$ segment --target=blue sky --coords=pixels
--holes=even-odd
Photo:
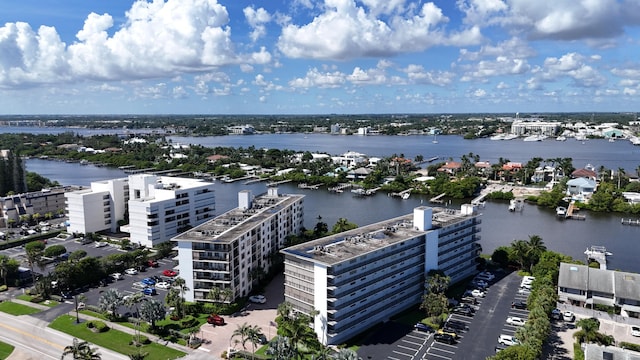
[[[294,0],[288,1],[196,0],[115,1],[99,0],[23,0],[3,6],[0,15],[0,114],[316,114],[504,112],[637,111],[640,86],[640,0],[447,0],[430,2],[405,0]]]

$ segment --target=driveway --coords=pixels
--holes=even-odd
[[[264,294],[267,299],[266,304],[255,304],[251,303],[237,316],[225,316],[225,326],[214,326],[209,324],[205,324],[201,327],[201,331],[198,336],[211,342],[200,346],[199,350],[211,354],[208,358],[221,359],[221,354],[230,347],[234,347],[231,337],[234,331],[240,326],[245,323],[252,325],[257,325],[269,341],[276,336],[277,329],[274,325],[277,312],[278,305],[284,302],[284,274],[278,274],[266,288]],[[251,351],[251,346],[248,342],[246,351]],[[243,345],[239,344],[234,348],[241,350]]]

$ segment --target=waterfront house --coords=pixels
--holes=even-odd
[[[580,178],[584,178],[588,179],[597,180],[597,174],[594,170],[586,168],[582,168],[584,169],[577,169],[572,172],[570,176],[573,179]]]
[[[445,165],[441,166],[437,171],[446,173],[450,175],[454,175],[461,170],[461,163],[459,162],[449,161],[451,162],[446,162]]]
[[[210,164],[214,164],[219,161],[222,160],[228,159],[229,157],[225,155],[221,155],[215,154],[217,155],[213,155],[209,156],[206,158],[208,163]]]
[[[572,179],[567,182],[567,194],[577,199],[587,199],[591,197],[595,191],[596,187],[596,180],[581,177],[580,178]]]
[[[577,306],[590,307],[594,304],[620,308],[620,316],[640,318],[640,274],[594,268],[584,265],[561,263],[558,280],[558,294],[560,302],[567,302]]]

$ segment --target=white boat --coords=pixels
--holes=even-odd
[[[629,138],[630,142],[634,145],[640,145],[640,137],[634,136],[633,136]]]
[[[508,134],[504,136],[504,140],[512,140],[518,138],[519,136],[515,134]]]
[[[404,193],[403,193],[401,197],[402,197],[403,200],[405,200],[409,199],[410,195],[410,193],[408,192]]]
[[[524,138],[523,141],[528,142],[542,141],[543,140],[547,138],[545,135],[531,135]]]
[[[555,140],[560,141],[566,141],[567,138],[565,136],[561,135],[555,138],[557,139]]]
[[[615,138],[614,137],[610,137],[608,140],[608,142],[615,142]]]
[[[567,211],[567,209],[565,207],[559,206],[556,209],[556,213],[558,217],[566,217]]]
[[[505,134],[496,134],[498,135],[491,136],[490,139],[491,140],[504,140],[505,138]]]
[[[512,212],[521,211],[523,210],[524,202],[522,199],[512,199],[511,201],[510,199],[509,211]]]
[[[434,134],[434,136],[432,142],[432,143],[437,144],[438,142],[437,138],[437,134]]]
[[[575,139],[578,141],[583,141],[587,140],[587,136],[583,133],[578,133],[575,135]]]

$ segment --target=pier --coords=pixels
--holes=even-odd
[[[261,178],[257,177],[252,179],[251,179],[244,182],[243,185],[246,185],[254,183],[268,180],[268,178]]]
[[[300,183],[299,185],[298,183],[298,188],[303,189],[308,189],[315,190],[319,189],[319,187],[323,184],[310,184],[312,185],[305,183]]]
[[[408,199],[410,196],[410,194],[413,189],[414,188],[410,188],[402,191],[398,193],[390,193],[389,196],[397,196],[403,199]]]
[[[621,220],[621,224],[623,225],[640,226],[640,219],[633,219],[629,218],[629,219],[622,218]]]
[[[291,180],[280,180],[282,181],[271,182],[266,185],[270,187],[271,187],[286,183],[293,181]]]
[[[579,211],[579,209],[575,204],[573,201],[569,204],[565,217],[566,219],[581,220],[586,220],[586,217],[583,215],[579,215],[574,213]]]
[[[344,190],[345,189],[352,187],[352,184],[350,183],[343,183],[339,184],[337,186],[328,188],[329,191],[331,192],[342,193]]]
[[[443,193],[439,195],[430,199],[429,202],[433,203],[437,203],[441,204],[444,203],[444,200],[441,199],[447,194],[445,193]]]
[[[600,269],[607,270],[607,257],[613,254],[607,251],[604,246],[591,246],[585,250],[584,254],[587,256],[587,260],[592,260],[597,261],[600,265]]]

